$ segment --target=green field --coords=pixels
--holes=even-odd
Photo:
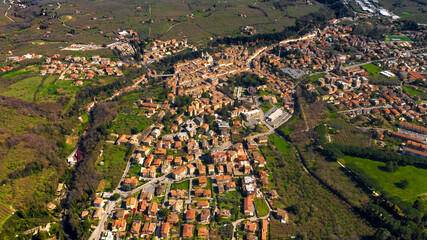
[[[309,77],[310,84],[311,83],[313,83],[320,78],[322,78],[326,75],[325,73],[321,73],[321,74],[314,75]]]
[[[267,204],[263,198],[255,198],[254,201],[255,208],[257,212],[258,217],[262,217],[266,216],[269,212],[269,209]]]
[[[147,118],[147,117],[131,115],[119,114],[117,118],[113,123],[113,126],[109,129],[113,132],[119,134],[131,134],[131,130],[132,128],[136,128],[138,132],[140,132],[154,123],[155,120],[152,118]]]
[[[402,88],[406,90],[410,95],[417,96],[421,94],[421,92],[410,87],[406,86],[402,86]]]
[[[4,89],[0,90],[0,94],[7,96],[13,97],[28,101],[33,101],[35,92],[42,81],[42,77],[40,76],[34,76],[36,77],[32,77],[21,80]]]
[[[360,67],[364,68],[371,76],[376,77],[380,77],[379,71],[380,73],[383,69],[373,64],[367,64]]]
[[[269,136],[269,141],[273,143],[279,151],[284,152],[282,153],[286,153],[290,151],[291,151],[292,147],[283,139],[276,134],[274,134]]]
[[[181,189],[185,190],[189,190],[189,180],[184,181],[179,183],[173,183],[171,186],[171,190]]]
[[[405,35],[386,35],[385,37],[385,41],[413,41],[410,38]]]
[[[103,155],[99,158],[98,162],[104,162],[103,166],[96,165],[97,170],[101,171],[105,180],[108,180],[108,184],[113,189],[118,185],[122,175],[127,163],[125,156],[128,149],[126,146],[121,146],[109,144],[105,144],[103,150]],[[106,191],[113,190],[111,189],[106,189]]]
[[[15,77],[17,76],[26,74],[34,72],[33,70],[26,71],[24,70],[20,70],[12,72],[11,72],[3,75],[2,77],[9,78]]]
[[[74,86],[74,82],[72,81],[58,80],[59,76],[55,75],[50,75],[45,79],[44,83],[40,87],[37,93],[37,102],[57,102],[60,97],[69,97],[72,99],[76,95],[77,91],[90,83],[90,81],[84,81],[84,86]]]
[[[372,177],[373,179],[377,180],[382,188],[391,195],[399,197],[403,200],[408,201],[413,201],[419,196],[427,197],[427,170],[425,169],[417,168],[413,166],[400,166],[396,172],[389,172],[381,170],[381,167],[385,167],[385,163],[356,157],[345,156],[344,159],[346,163],[354,163],[358,167],[365,171],[365,173]],[[395,183],[406,179],[409,183],[408,187],[405,189],[398,188]]]

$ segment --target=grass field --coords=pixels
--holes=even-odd
[[[26,74],[34,72],[35,71],[29,70],[30,71],[22,70],[23,69],[16,71],[4,74],[2,77],[6,78],[10,78]]]
[[[290,151],[291,151],[292,147],[284,140],[276,134],[274,134],[269,136],[269,141],[273,143],[279,151],[284,152],[282,153],[286,153]]]
[[[101,171],[103,175],[103,179],[108,180],[108,186],[111,186],[113,190],[117,185],[118,185],[124,170],[127,164],[127,162],[125,158],[127,150],[127,146],[121,146],[109,144],[105,144],[103,149],[103,153],[98,162],[104,162],[103,166],[99,166],[97,163],[97,170]],[[104,189],[108,191],[112,189]]]
[[[260,107],[264,113],[265,113],[273,107],[269,102],[268,100],[263,102],[262,103],[260,106]]]
[[[314,75],[309,77],[309,79],[310,83],[314,83],[317,79],[322,78],[326,75],[325,73],[321,73],[321,74]]]
[[[179,183],[173,183],[171,186],[171,190],[181,189],[188,190],[189,190],[189,180],[184,181]]]
[[[421,94],[421,92],[410,87],[406,86],[402,86],[402,88],[406,90],[410,95],[417,96]]]
[[[17,82],[13,84],[5,89],[0,90],[0,93],[3,95],[17,98],[28,101],[33,101],[35,92],[42,81],[42,77],[41,76],[37,76],[35,77],[27,78]]]
[[[376,77],[380,77],[379,71],[380,73],[383,69],[373,64],[367,64],[360,67],[364,68],[371,76]]]
[[[385,41],[413,41],[410,38],[405,35],[386,35],[385,37]]]
[[[267,204],[263,198],[255,198],[254,201],[255,208],[257,212],[258,217],[262,217],[266,216],[269,212],[269,209]]]
[[[113,126],[109,129],[113,132],[114,132],[118,134],[131,134],[131,130],[132,128],[136,128],[139,132],[148,127],[155,121],[153,118],[149,118],[140,116],[127,115],[123,114],[119,114],[117,118],[113,123]]]
[[[134,177],[139,178],[142,166],[138,164],[132,164],[129,170],[128,177]]]
[[[425,169],[417,168],[413,166],[400,166],[396,172],[389,172],[381,170],[381,167],[385,167],[385,163],[371,160],[367,159],[345,156],[344,159],[346,163],[353,163],[360,168],[365,171],[365,173],[371,176],[372,178],[377,180],[382,188],[391,195],[400,197],[402,200],[409,201],[414,201],[418,196],[422,196],[427,199],[427,181],[426,183],[427,175],[427,170]],[[409,183],[408,187],[405,189],[398,188],[395,183],[406,179]]]
[[[73,81],[58,80],[59,76],[55,75],[51,75],[46,78],[44,82],[40,87],[37,93],[37,102],[55,102],[62,96],[73,98],[77,92],[77,91],[90,83],[90,81],[84,81],[84,86],[74,86]]]

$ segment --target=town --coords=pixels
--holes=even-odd
[[[372,235],[375,228],[391,230],[391,224],[413,226],[405,221],[425,223],[418,215],[424,212],[425,187],[407,174],[400,174],[397,169],[424,171],[427,154],[426,35],[425,26],[419,25],[419,31],[406,30],[396,23],[378,38],[366,32],[375,24],[393,25],[397,15],[379,6],[376,1],[351,1],[345,3],[363,12],[355,17],[346,17],[328,20],[323,25],[287,39],[245,42],[238,35],[239,44],[224,44],[225,39],[209,37],[203,44],[196,44],[183,35],[179,38],[142,40],[138,32],[131,29],[116,29],[110,34],[113,44],[68,43],[52,55],[30,53],[20,56],[9,53],[0,69],[2,76],[13,79],[0,93],[6,97],[24,98],[22,91],[33,93],[21,101],[33,101],[35,111],[22,111],[25,118],[14,123],[23,129],[29,114],[47,114],[43,120],[38,120],[34,133],[43,132],[55,112],[62,112],[61,119],[71,120],[61,126],[66,130],[51,130],[50,135],[64,133],[65,140],[46,152],[61,149],[61,163],[68,173],[95,179],[87,189],[80,188],[79,204],[67,198],[79,195],[71,189],[87,180],[74,181],[61,178],[53,197],[48,199],[41,207],[51,215],[50,220],[24,229],[25,236],[51,232],[51,223],[63,221],[82,228],[77,236],[92,240],[135,239],[308,239],[314,236],[296,227],[307,222],[311,216],[342,238],[355,239],[360,237],[340,229],[338,216],[325,221],[315,199],[308,199],[315,204],[302,208],[296,200],[285,199],[289,188],[293,187],[300,197],[319,194],[312,189],[320,189],[335,198],[327,200],[330,207],[339,205],[354,217],[344,224],[362,219],[353,226],[367,226],[362,230]],[[400,177],[383,193],[376,175],[372,176],[375,171]],[[349,138],[362,136],[368,144],[363,145],[341,144],[339,137],[342,132],[352,132]],[[325,182],[317,170],[331,163],[324,174],[337,175],[343,186],[331,175]],[[354,162],[366,160],[382,162],[365,170]],[[35,165],[13,173],[11,178],[40,170]],[[6,143],[8,147],[19,146],[20,140],[10,137]],[[349,186],[359,198],[340,193]],[[410,184],[419,188],[405,195],[401,193]],[[277,169],[293,169],[285,179]],[[29,134],[19,138],[29,138],[36,147],[38,139]],[[330,238],[325,232],[318,232],[315,238]],[[78,170],[89,162],[93,171]],[[14,7],[27,8],[25,4],[10,2]],[[303,135],[301,142],[295,141],[293,134]],[[303,189],[299,184],[314,185],[310,190]],[[256,24],[247,35],[255,36]],[[53,103],[58,102],[63,109],[55,109]],[[187,19],[193,19],[197,15],[195,10]],[[377,210],[374,203],[387,209]],[[25,87],[20,81],[34,85]],[[328,163],[318,164],[318,158]],[[302,1],[309,6],[312,1]],[[365,147],[367,156],[361,153]],[[91,21],[100,20],[92,16]]]

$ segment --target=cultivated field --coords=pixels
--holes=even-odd
[[[98,0],[94,1],[84,1],[62,2],[60,9],[56,3],[46,4],[42,7],[47,10],[49,16],[37,18],[37,26],[47,26],[47,29],[28,28],[23,30],[16,28],[10,28],[6,27],[0,28],[0,34],[4,33],[5,37],[0,44],[0,60],[4,60],[7,55],[5,49],[12,50],[13,54],[20,55],[31,52],[44,55],[52,55],[56,53],[63,55],[71,53],[59,50],[73,43],[92,43],[101,45],[114,42],[118,32],[122,30],[132,29],[138,32],[140,38],[147,39],[159,38],[163,40],[175,38],[180,40],[186,36],[190,43],[207,42],[209,37],[229,35],[235,36],[242,34],[242,28],[249,25],[254,27],[257,33],[263,33],[275,31],[281,31],[284,27],[293,25],[296,19],[304,15],[318,11],[324,6],[316,2],[312,5],[300,4],[296,7],[292,6],[278,9],[272,1],[234,0],[223,1],[201,0],[178,1],[170,0],[151,0],[142,2],[135,0],[125,1]],[[112,55],[110,50],[103,50],[104,54],[94,53],[99,51],[87,51],[82,54],[91,53],[102,55]],[[60,15],[59,19],[48,19],[56,13]],[[4,21],[0,17],[0,22]]]

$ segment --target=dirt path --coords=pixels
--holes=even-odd
[[[33,98],[33,102],[37,102],[38,99],[37,98],[38,93],[39,93],[40,88],[44,83],[47,77],[47,75],[45,75],[42,79],[41,83],[39,84],[34,94]]]

